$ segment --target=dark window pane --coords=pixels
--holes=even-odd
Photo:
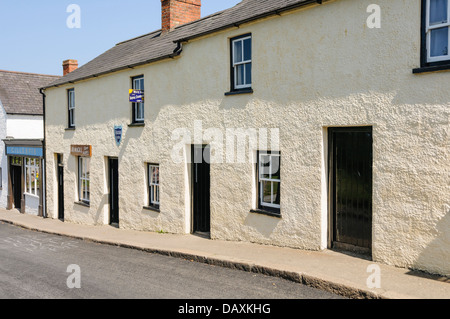
[[[253,64],[249,63],[245,65],[245,84],[250,85],[252,82],[252,65]]]
[[[251,60],[252,58],[252,42],[251,38],[249,39],[244,40],[244,60],[247,61]]]
[[[448,35],[449,29],[450,28],[446,27],[445,28],[441,28],[433,30],[431,30],[431,34],[430,53],[431,57],[433,57],[444,56],[448,54]]]
[[[234,42],[234,53],[233,51],[234,57],[234,63],[238,63],[243,61],[242,58],[242,41],[238,41]]]
[[[280,183],[278,182],[273,182],[273,204],[280,205]]]
[[[448,0],[430,0],[430,25],[444,23],[446,23],[448,18],[447,15],[448,11],[447,7],[448,5]]]
[[[271,174],[272,179],[275,179],[280,180],[280,157],[278,156],[272,156]]]
[[[268,155],[261,155],[260,158],[260,178],[270,179],[270,156]]]

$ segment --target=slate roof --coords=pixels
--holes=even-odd
[[[6,71],[0,70],[0,101],[7,114],[36,115],[43,115],[43,97],[38,90],[61,77],[58,76],[44,75],[18,72]]]
[[[61,85],[94,77],[121,70],[138,66],[164,59],[171,58],[180,54],[178,43],[187,41],[191,39],[236,26],[245,23],[313,3],[322,3],[322,0],[244,0],[233,7],[208,16],[193,22],[177,27],[172,31],[163,33],[159,30],[130,40],[119,43],[114,47],[104,53],[76,70],[48,85],[46,88]]]

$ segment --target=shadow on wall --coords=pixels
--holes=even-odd
[[[250,213],[245,220],[244,225],[250,227],[255,230],[263,236],[268,239],[269,239],[275,229],[281,221],[281,219],[279,218],[272,217],[268,216],[264,216],[261,218],[263,216],[259,215],[256,214]]]
[[[444,216],[438,221],[436,226],[437,234],[432,242],[425,248],[410,268],[426,271],[426,273],[431,273],[431,276],[427,274],[421,273],[414,271],[410,272],[407,274],[435,279],[446,282],[450,282],[450,205],[444,205]],[[448,278],[438,277],[440,276],[444,276]],[[432,275],[439,275],[437,277]]]

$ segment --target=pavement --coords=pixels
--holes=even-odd
[[[7,211],[0,208],[0,221],[31,230],[99,243],[117,246],[204,263],[272,276],[279,277],[354,299],[450,299],[450,278],[433,276],[424,273],[377,263],[357,256],[329,250],[318,252],[308,251],[249,243],[213,240],[193,235],[163,234],[120,229],[109,226],[89,226],[70,223],[52,219],[44,219],[36,216],[21,214],[15,210]],[[380,271],[380,288],[372,288],[367,284],[375,283],[373,265]]]

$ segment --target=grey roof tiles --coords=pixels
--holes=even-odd
[[[321,0],[244,0],[233,7],[216,13],[190,23],[180,26],[169,32],[163,33],[159,30],[130,40],[119,43],[114,47],[64,77],[53,82],[48,87],[56,86],[74,82],[133,67],[172,57],[178,54],[177,49],[177,42],[184,41],[264,17],[312,3],[321,3]]]
[[[60,78],[57,76],[53,76],[18,72],[4,71],[0,70],[0,101],[7,114],[36,115],[43,115],[43,98],[38,89]]]

